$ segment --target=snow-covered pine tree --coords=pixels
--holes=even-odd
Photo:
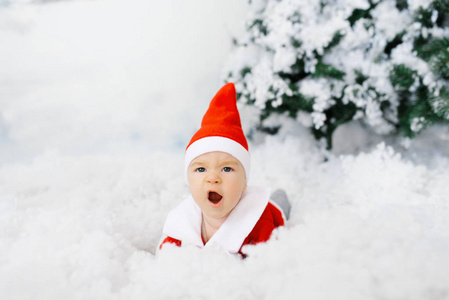
[[[243,38],[235,42],[236,46],[225,69],[225,81],[235,82],[240,101],[258,108],[260,120],[257,129],[275,133],[279,127],[270,127],[265,122],[272,114],[284,114],[297,119],[311,128],[316,138],[326,140],[328,148],[332,148],[332,134],[339,125],[352,120],[359,120],[380,135],[401,132],[411,138],[428,126],[438,122],[449,123],[449,0],[251,0],[250,5],[251,15],[247,23],[247,30]]]

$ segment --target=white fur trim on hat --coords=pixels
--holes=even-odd
[[[187,171],[190,164],[195,158],[203,154],[216,151],[225,152],[231,155],[237,159],[242,165],[245,171],[246,178],[247,182],[249,181],[250,165],[250,157],[249,153],[242,145],[235,141],[231,139],[223,137],[217,136],[212,136],[200,139],[191,144],[187,149],[185,153],[184,168],[184,172],[186,181],[187,183]]]

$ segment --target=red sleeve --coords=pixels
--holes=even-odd
[[[159,248],[160,249],[162,249],[162,246],[167,243],[175,244],[176,246],[180,247],[182,243],[181,241],[173,238],[169,236],[167,236],[160,245]]]
[[[278,227],[284,225],[284,221],[282,213],[276,206],[269,202],[266,207],[260,218],[249,235],[247,237],[243,243],[242,246],[249,244],[256,244],[262,242],[266,242],[270,237],[273,230]]]

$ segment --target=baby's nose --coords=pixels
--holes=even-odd
[[[212,184],[216,184],[221,182],[220,176],[215,172],[211,172],[208,174],[207,181],[207,182]]]

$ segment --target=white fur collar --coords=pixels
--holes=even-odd
[[[191,244],[201,248],[206,247],[210,247],[215,244],[217,244],[226,250],[231,253],[237,253],[245,239],[253,229],[268,204],[270,193],[269,189],[262,187],[256,187],[252,186],[247,188],[238,204],[233,210],[226,220],[208,242],[204,246],[201,237],[201,225],[202,219],[201,210],[190,195],[184,200],[168,214],[163,230],[164,236],[168,236],[180,240],[185,244]]]

